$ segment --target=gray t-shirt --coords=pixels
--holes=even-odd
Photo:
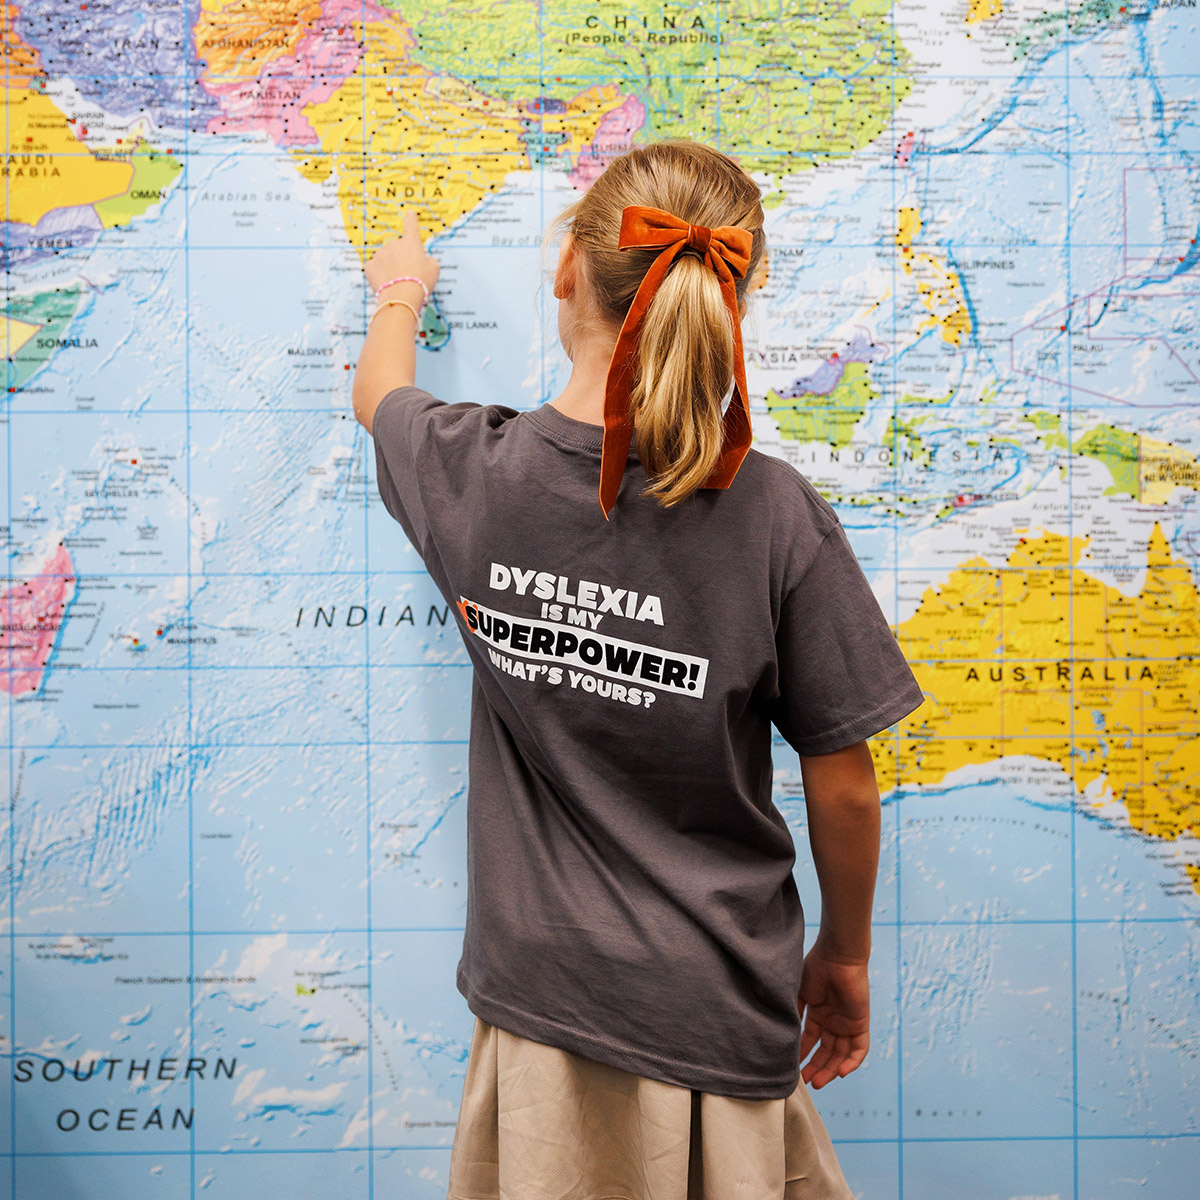
[[[828,753],[876,734],[916,708],[924,699],[831,508],[793,467],[752,450],[728,490],[703,490],[671,510],[643,494],[647,475],[631,452],[617,505],[606,522],[597,498],[602,430],[547,407],[521,413],[497,405],[445,404],[416,387],[403,387],[386,395],[374,417],[378,485],[387,510],[400,522],[457,617],[474,669],[469,760],[467,918],[457,984],[473,1013],[498,1027],[637,1074],[700,1090],[751,1099],[786,1097],[798,1083],[799,990],[804,931],[790,830],[772,801],[771,724],[803,755]]]

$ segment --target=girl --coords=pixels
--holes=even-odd
[[[555,224],[565,228],[553,286],[571,378],[559,397],[531,413],[491,404],[444,403],[414,386],[414,329],[439,265],[423,251],[413,216],[365,267],[379,301],[354,378],[354,413],[374,437],[380,494],[455,610],[474,668],[469,761],[467,918],[457,984],[476,1019],[450,1167],[450,1200],[762,1200],[850,1195],[808,1091],[854,1070],[867,1054],[870,923],[879,844],[880,803],[867,739],[916,708],[923,699],[832,509],[791,466],[752,450],[739,324],[765,241],[758,187],[731,159],[701,144],[663,141],[621,156]],[[799,753],[822,908],[820,929],[806,957],[791,835],[772,799],[771,724]]]

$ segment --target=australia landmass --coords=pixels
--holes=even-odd
[[[1148,837],[1173,841],[1200,829],[1200,597],[1186,562],[1174,557],[1157,522],[1148,541],[1146,578],[1136,596],[1128,596],[1079,564],[1088,541],[1047,532],[1022,538],[1000,567],[978,557],[961,564],[941,586],[927,589],[915,614],[897,628],[897,636],[928,699],[924,705],[873,746],[881,788],[938,782],[955,769],[1012,755],[1031,755],[1060,764],[1078,789],[1102,804],[1117,800],[1127,812],[1130,825]],[[1200,892],[1200,869],[1190,866],[1187,874]]]

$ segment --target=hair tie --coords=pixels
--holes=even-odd
[[[641,206],[627,206],[623,211],[617,249],[651,246],[662,247],[640,283],[619,334],[606,379],[599,499],[606,519],[616,500],[634,431],[630,405],[640,334],[646,311],[673,261],[684,251],[696,253],[719,278],[723,298],[732,318],[735,392],[723,415],[721,455],[702,487],[724,489],[730,485],[750,447],[752,437],[735,279],[743,278],[748,268],[753,234],[737,226],[708,227],[692,225],[663,210]]]

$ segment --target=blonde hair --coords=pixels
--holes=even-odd
[[[637,370],[630,400],[638,454],[651,482],[646,491],[668,508],[701,488],[719,459],[722,443],[722,403],[732,381],[734,344],[730,317],[716,274],[695,254],[681,254],[673,263],[646,312],[639,341]],[[636,148],[612,161],[583,197],[554,219],[549,235],[567,227],[582,261],[590,293],[601,316],[619,327],[649,266],[661,250],[656,247],[616,249],[623,209],[632,204],[662,209],[693,225],[737,225],[752,233],[750,264],[744,277],[735,282],[740,307],[764,250],[763,215],[758,186],[731,158],[704,144],[680,140],[667,140]]]

